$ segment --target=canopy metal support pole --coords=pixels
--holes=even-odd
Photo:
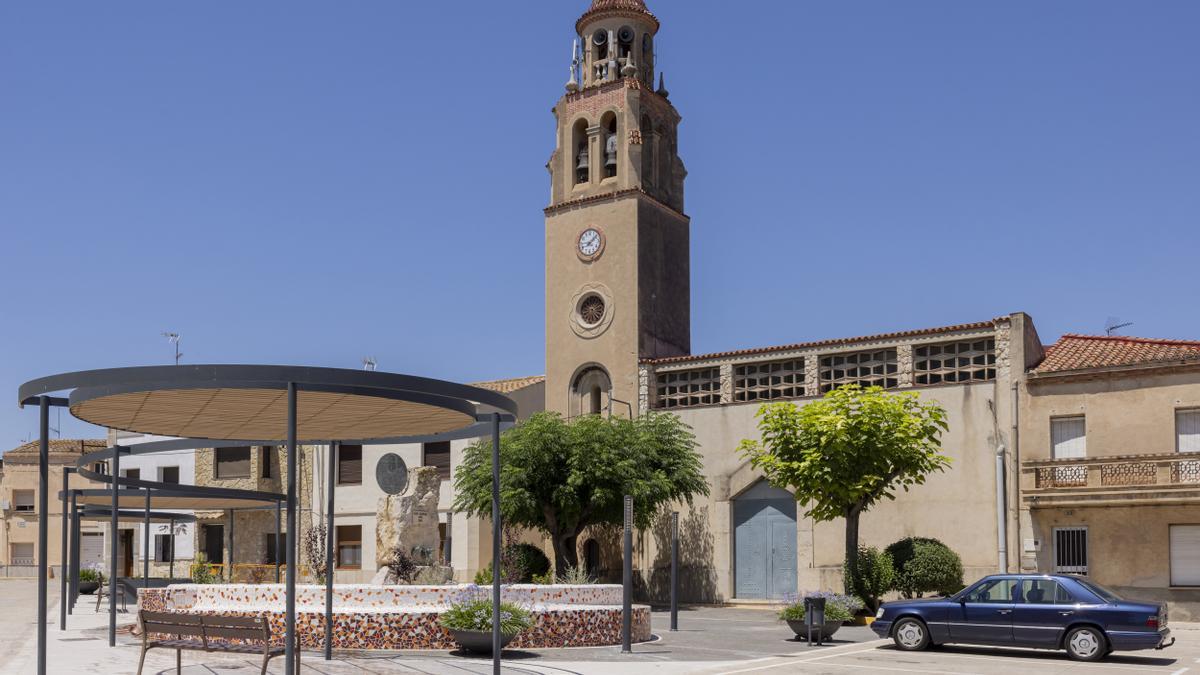
[[[227,573],[227,580],[230,584],[234,582],[234,547],[235,543],[234,536],[234,525],[235,511],[232,509],[227,510],[229,522],[229,552],[226,569]]]
[[[49,481],[49,398],[42,395],[39,399],[39,464],[38,521],[39,525],[38,546],[38,612],[37,637],[38,643],[37,666],[39,675],[46,674],[47,635],[46,624],[47,617],[48,549],[48,503]]]
[[[68,489],[69,476],[72,470],[68,467],[64,467],[62,477],[61,510],[60,579],[60,631],[66,631],[67,607],[69,603],[68,576],[68,560],[69,546],[68,542],[69,526],[68,502],[69,498]]]
[[[624,499],[623,568],[622,636],[622,653],[631,653],[632,611],[632,588],[633,580],[632,571],[633,549],[632,529],[633,525],[633,497],[626,495]]]
[[[500,413],[492,413],[492,499],[493,581],[492,588],[493,602],[492,631],[493,675],[501,675],[501,629],[500,625],[501,583],[501,565],[502,549],[501,535],[502,529],[500,503]]]
[[[670,608],[670,631],[674,632],[678,631],[678,574],[679,552],[679,512],[675,510],[672,514],[671,523],[671,549]]]
[[[332,607],[334,572],[334,515],[335,499],[334,495],[335,483],[336,454],[341,444],[337,442],[331,442],[328,450],[327,467],[326,545],[325,633],[324,656],[327,661],[332,659],[332,642],[333,638]]]
[[[79,516],[77,501],[77,492],[73,490],[70,497],[71,531],[70,558],[70,587],[68,609],[68,613],[73,614],[73,609],[79,594],[78,589],[81,557],[80,552],[81,538]]]
[[[297,388],[295,382],[289,382],[287,386],[288,413],[287,422],[287,560],[285,600],[285,672],[289,675],[297,672],[296,615],[296,564],[294,552],[296,548],[297,506],[296,493],[297,450],[296,446],[297,426]]]
[[[118,496],[118,481],[120,461],[120,446],[114,444],[113,449],[111,473],[111,499],[110,540],[109,617],[108,634],[110,648],[116,645],[116,610],[117,576],[118,540],[119,531],[118,518],[119,513]]]
[[[145,489],[145,506],[143,528],[144,528],[143,543],[143,577],[142,588],[148,588],[149,570],[150,540],[150,520],[151,490]]]
[[[275,570],[275,583],[281,583],[281,566],[280,561],[282,557],[286,556],[286,552],[283,547],[281,539],[282,535],[282,503],[276,500],[275,507],[275,554],[274,558]]]
[[[174,519],[171,519],[169,525],[169,533],[168,535],[170,544],[169,549],[169,570],[168,579],[174,579],[175,542],[175,523]]]

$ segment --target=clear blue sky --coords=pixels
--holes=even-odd
[[[180,331],[186,362],[269,362],[355,367],[370,353],[384,369],[467,381],[544,372],[543,218],[549,187],[545,165],[553,146],[552,106],[563,90],[573,27],[587,0],[283,2],[28,1],[0,5],[0,394],[0,449],[35,435],[36,412],[15,408],[16,386],[28,378],[77,369],[169,362],[172,349],[160,332]],[[1099,332],[1110,314],[1136,322],[1132,334],[1200,339],[1197,268],[1200,235],[1200,3],[1189,1],[757,1],[649,0],[663,22],[659,60],[678,109],[692,228],[693,349],[702,352],[982,320],[1020,309],[1031,313],[1047,343],[1063,332]],[[64,437],[91,432],[74,422],[63,426]]]

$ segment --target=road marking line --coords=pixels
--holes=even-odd
[[[874,665],[844,664],[829,662],[822,666],[864,669],[875,671],[918,672],[916,673],[936,673],[950,675],[983,675],[979,673],[972,673],[965,671],[957,671],[935,670],[925,668],[915,669],[892,667],[887,667]]]
[[[1190,669],[1186,667],[1175,671],[1170,675],[1181,675],[1189,670]]]
[[[946,657],[976,660],[997,661],[1019,661],[1025,663],[1043,663],[1049,665],[1068,663],[1078,666],[1085,666],[1089,668],[1096,668],[1126,670],[1144,670],[1158,672],[1162,672],[1159,667],[1139,665],[1135,664],[1123,665],[1095,663],[1090,662],[1085,663],[1070,661],[1063,655],[1061,660],[1050,658],[1042,658],[1030,656],[1022,656],[1020,651],[998,648],[994,656],[988,656],[950,653],[943,651],[933,652],[939,657]],[[1186,668],[1169,675],[1176,675],[1187,670]],[[1053,652],[1043,652],[1048,655]]]
[[[778,663],[750,668],[726,671],[722,671],[719,675],[728,675],[772,669],[802,663],[807,663],[824,659],[876,651],[876,647],[847,652],[824,653],[820,656],[796,659],[788,657],[770,657],[744,662],[751,663],[766,660],[784,659]],[[859,647],[864,643],[856,643],[842,646],[846,647]],[[841,647],[834,647],[830,649],[838,649]],[[879,640],[880,644],[885,640]]]

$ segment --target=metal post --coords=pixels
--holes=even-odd
[[[174,578],[175,541],[175,520],[172,518],[169,523],[169,539],[170,543],[169,552],[169,572],[168,579],[173,580]]]
[[[227,510],[229,522],[229,552],[226,569],[228,582],[233,584],[234,578],[234,523],[235,511],[232,509]]]
[[[333,584],[335,567],[334,560],[334,515],[335,499],[334,495],[335,485],[336,454],[340,444],[336,442],[331,442],[328,449],[327,468],[326,540],[325,638],[324,643],[324,656],[327,661],[332,659],[332,643],[333,637],[332,614]]]
[[[297,388],[295,382],[289,382],[287,390],[288,404],[287,437],[287,558],[285,601],[285,672],[289,675],[296,672],[297,659],[295,634],[296,624],[296,568],[294,552],[296,544],[297,509],[296,490],[296,444]]]
[[[150,536],[150,519],[151,491],[146,489],[145,507],[143,525],[144,529],[143,544],[143,577],[142,588],[148,588],[149,570]]]
[[[671,607],[670,628],[672,632],[678,631],[678,569],[679,547],[679,512],[673,512],[671,522],[672,531],[671,550],[671,572],[670,603]]]
[[[116,612],[118,537],[119,532],[118,515],[119,511],[118,498],[118,481],[120,461],[120,446],[114,445],[110,478],[111,482],[110,546],[109,613],[109,647],[116,646]]]
[[[38,547],[38,622],[37,633],[38,645],[37,666],[39,675],[46,674],[47,635],[46,626],[47,615],[48,551],[48,502],[49,480],[49,398],[42,395],[39,399],[39,422],[40,426],[39,461],[38,520],[39,524]]]
[[[632,496],[624,496],[624,531],[623,554],[623,597],[622,620],[622,653],[631,653],[632,611],[632,542],[633,500]]]
[[[501,675],[501,643],[500,620],[501,586],[501,561],[502,551],[501,533],[502,529],[500,505],[500,413],[493,413],[492,418],[492,506],[493,594],[492,638],[493,656],[493,675]]]
[[[69,549],[68,538],[69,528],[68,505],[68,487],[70,468],[64,466],[62,476],[61,510],[60,579],[60,630],[66,630],[66,619],[69,596],[68,583],[68,553]]]
[[[78,597],[78,580],[80,569],[80,556],[79,552],[81,541],[79,514],[77,504],[77,492],[72,489],[70,497],[71,531],[70,558],[70,587],[68,609],[68,613],[73,613],[73,608]]]
[[[281,568],[280,561],[286,554],[281,541],[282,533],[282,502],[276,501],[275,511],[276,515],[275,538],[275,583],[281,583]]]

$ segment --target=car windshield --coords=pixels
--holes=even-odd
[[[1077,578],[1076,581],[1081,585],[1099,597],[1107,603],[1114,603],[1121,602],[1122,598],[1110,590],[1092,581]]]

